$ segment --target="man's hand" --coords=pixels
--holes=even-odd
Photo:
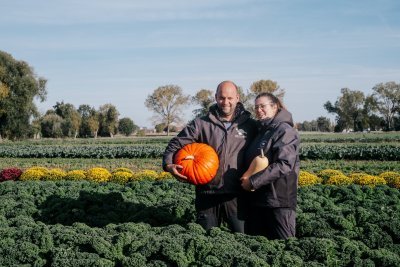
[[[251,183],[248,177],[241,177],[241,184],[242,188],[246,191],[251,192],[256,191],[253,188]]]
[[[175,164],[169,164],[167,165],[166,166],[166,170],[172,174],[176,179],[182,182],[188,182],[187,179],[189,179],[185,176],[181,174],[177,171],[183,169],[183,166]]]

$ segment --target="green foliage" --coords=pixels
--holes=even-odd
[[[329,101],[324,104],[324,108],[330,113],[337,114],[336,119],[337,123],[335,131],[341,131],[344,129],[348,130],[351,128],[355,131],[362,131],[366,125],[363,125],[363,108],[365,100],[365,97],[363,92],[355,90],[351,90],[348,88],[341,88],[341,95],[334,104]]]
[[[144,145],[115,145],[111,146],[101,145],[92,145],[88,146],[78,145],[49,145],[45,146],[37,145],[20,145],[18,146],[5,144],[0,146],[0,157],[31,158],[160,158],[164,152],[165,148],[164,144]],[[364,144],[350,145],[329,145],[321,144],[319,145],[302,145],[300,149],[300,157],[302,160],[307,159],[320,159],[333,160],[337,159],[358,160],[375,160],[396,161],[400,160],[400,145],[380,145],[380,146]]]
[[[10,55],[0,50],[0,134],[3,138],[14,139],[19,139],[26,138],[31,131],[30,126],[30,119],[34,116],[38,116],[37,108],[34,102],[34,98],[38,98],[42,101],[44,101],[46,97],[46,80],[42,78],[38,78],[31,67],[26,62],[16,60]]]
[[[327,145],[323,144],[321,145],[305,145],[301,146],[300,151],[300,159],[321,159],[332,160],[336,159],[357,160],[385,160],[389,161],[391,160],[396,161],[400,160],[400,145],[371,145],[367,144],[347,145]]]
[[[120,119],[118,123],[118,131],[126,136],[128,136],[139,129],[140,128],[136,125],[134,123],[130,118],[125,117],[125,118]]]
[[[214,92],[210,90],[204,89],[200,89],[192,98],[191,102],[200,106],[200,108],[193,110],[193,113],[195,117],[199,117],[203,116],[207,114],[211,105],[215,102]]]
[[[55,113],[61,117],[62,119],[61,126],[63,137],[71,137],[76,138],[78,135],[80,126],[82,119],[79,113],[73,105],[68,103],[64,103],[63,100],[61,103],[57,101],[55,106],[53,106]]]
[[[122,146],[108,146],[102,145],[80,146],[35,146],[29,145],[16,147],[12,145],[2,145],[0,148],[0,157],[23,158],[152,158],[161,157],[165,148],[157,145],[140,146],[136,145]]]
[[[170,180],[163,182],[132,182],[127,185],[64,181],[56,182],[0,182],[0,266],[32,265],[37,266],[142,266],[340,266],[398,266],[400,262],[399,252],[400,242],[400,191],[386,186],[371,188],[354,185],[346,187],[324,186],[312,186],[300,188],[297,225],[297,237],[286,240],[269,240],[260,236],[249,236],[242,234],[232,234],[217,227],[207,231],[195,223],[194,198],[194,186]]]
[[[389,142],[394,143],[400,141],[400,132],[381,132],[359,133],[308,133],[300,132],[300,138],[302,143],[363,143],[377,143],[376,145]]]
[[[105,104],[101,106],[100,105],[98,113],[99,131],[99,135],[102,136],[112,137],[116,134],[118,127],[118,119],[119,113],[114,105],[110,104]]]
[[[48,138],[46,137],[57,138],[61,138],[63,135],[63,131],[61,126],[63,119],[58,115],[54,113],[50,112],[49,112],[41,118],[40,123],[41,133],[43,137]]]
[[[378,84],[373,87],[374,92],[373,97],[377,104],[377,108],[385,120],[385,130],[394,130],[394,120],[395,114],[399,112],[400,108],[400,84],[393,82],[381,83]]]
[[[77,112],[80,114],[81,119],[81,123],[79,129],[79,136],[83,138],[92,137],[97,137],[97,133],[99,129],[99,115],[95,108],[85,104],[78,106]]]

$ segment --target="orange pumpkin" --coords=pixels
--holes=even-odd
[[[177,152],[174,158],[174,163],[184,167],[179,172],[183,175],[187,177],[189,182],[195,185],[200,185],[205,184],[211,181],[215,176],[217,172],[219,165],[219,161],[218,156],[214,149],[210,146],[206,144],[202,143],[193,143],[185,146]]]

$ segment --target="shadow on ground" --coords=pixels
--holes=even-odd
[[[152,226],[163,226],[173,224],[186,224],[193,221],[193,212],[189,206],[185,208],[183,204],[171,199],[155,205],[140,203],[133,203],[125,200],[119,192],[104,193],[82,191],[77,199],[71,198],[65,198],[58,196],[49,196],[38,208],[38,212],[35,219],[43,222],[46,224],[56,224],[71,225],[76,222],[84,223],[92,227],[102,227],[111,223],[116,224],[130,222],[138,223],[141,222],[150,224]]]

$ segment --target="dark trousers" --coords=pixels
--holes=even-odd
[[[197,217],[196,222],[201,225],[204,229],[208,230],[214,227],[218,227],[225,221],[232,232],[237,232],[244,233],[244,221],[241,215],[240,208],[237,208],[241,206],[240,201],[235,195],[202,195],[200,194],[196,196],[195,205],[197,213]]]
[[[245,233],[251,235],[261,235],[266,237],[269,239],[285,239],[295,236],[296,214],[295,210],[290,208],[277,208],[255,207],[249,207],[245,224]]]

